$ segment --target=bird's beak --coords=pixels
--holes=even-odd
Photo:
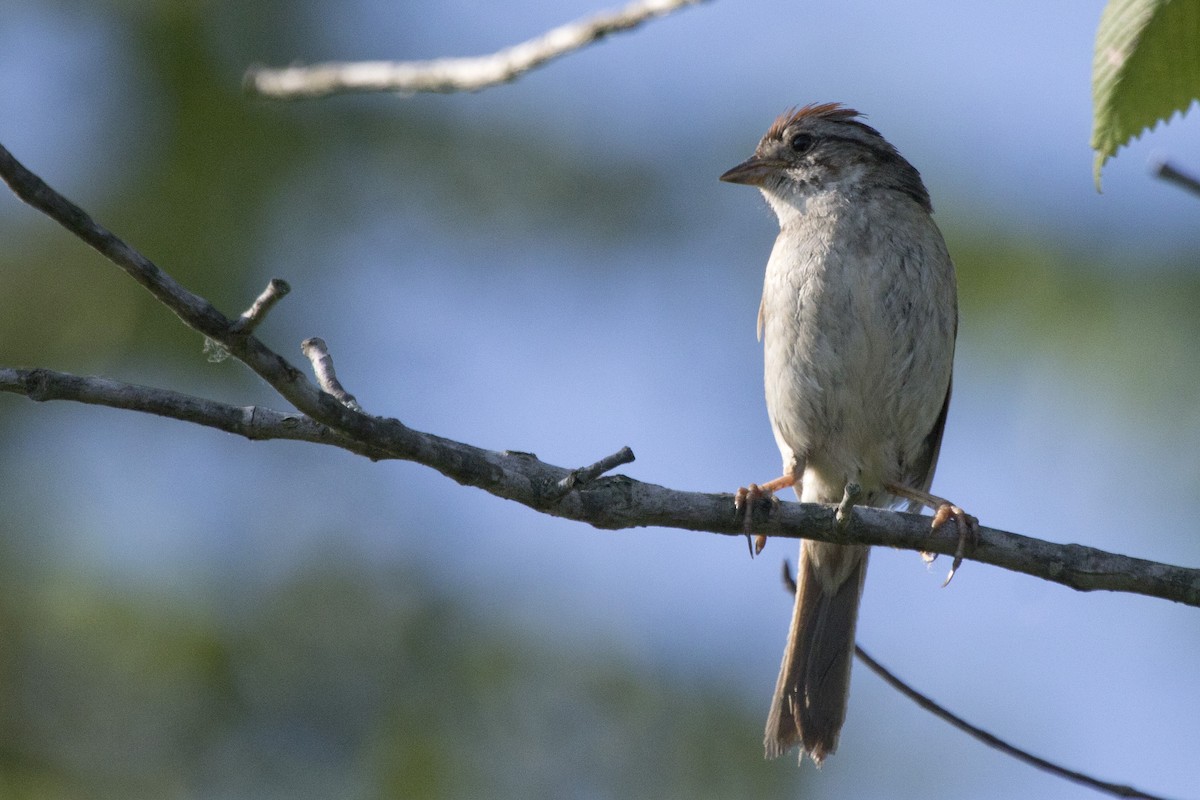
[[[781,165],[776,159],[764,158],[756,154],[745,161],[730,169],[720,176],[720,181],[757,186],[761,187],[769,175],[778,170]]]

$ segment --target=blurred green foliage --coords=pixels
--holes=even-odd
[[[156,596],[69,581],[26,585],[6,580],[0,594],[0,681],[0,795],[10,799],[240,797],[267,798],[500,797],[545,798],[574,796],[711,798],[781,792],[799,778],[792,769],[761,769],[754,750],[759,726],[722,688],[660,677],[605,653],[602,642],[590,650],[551,645],[495,617],[484,616],[411,574],[383,573],[358,563],[324,561],[259,591],[244,591],[224,610],[205,609],[176,596]]]
[[[959,272],[961,325],[972,327],[971,338],[991,348],[987,355],[995,358],[1014,353],[1034,354],[1102,385],[1110,403],[1139,409],[1141,415],[1176,418],[1200,381],[1200,365],[1194,357],[1194,344],[1200,341],[1200,278],[1188,253],[1159,263],[1135,264],[1099,261],[1061,243],[1022,240],[980,231],[951,231],[948,239]]]

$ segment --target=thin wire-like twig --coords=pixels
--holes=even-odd
[[[927,711],[965,733],[987,745],[1031,766],[1068,780],[1116,797],[1144,800],[1166,800],[1161,796],[1151,794],[1127,785],[1111,783],[1059,765],[1028,752],[968,722],[913,688],[889,671],[856,644],[855,651],[858,658],[889,685]]]
[[[243,81],[247,90],[265,97],[287,100],[312,98],[351,92],[391,92],[405,94],[425,92],[472,92],[512,81],[534,68],[593,43],[611,34],[632,29],[651,19],[670,13],[705,0],[639,0],[623,8],[565,24],[527,41],[485,56],[414,61],[337,62],[282,68],[251,67]]]
[[[979,741],[1018,760],[1062,778],[1114,796],[1139,800],[1167,800],[1160,796],[1147,793],[1129,786],[1102,781],[1080,772],[1071,770],[1025,751],[966,721],[905,682],[877,661],[856,643],[855,654],[864,665],[876,674],[895,690],[912,700],[925,710]],[[795,596],[797,585],[786,559],[782,566],[782,581],[790,596]]]

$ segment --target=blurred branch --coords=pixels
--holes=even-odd
[[[559,26],[535,38],[486,56],[413,61],[332,62],[307,66],[281,68],[251,67],[243,81],[247,90],[265,97],[288,100],[313,98],[348,92],[448,93],[479,90],[512,81],[534,68],[593,43],[611,34],[632,29],[651,19],[668,14],[704,0],[639,0],[623,8]]]
[[[1200,179],[1179,169],[1169,162],[1164,160],[1155,167],[1154,174],[1158,177],[1175,184],[1194,194],[1200,195]]]
[[[0,389],[39,400],[62,399],[148,412],[221,429],[254,438],[290,438],[334,445],[369,457],[408,460],[428,466],[462,484],[474,486],[548,514],[584,522],[605,530],[657,526],[742,536],[745,517],[734,508],[733,495],[684,492],[619,476],[600,477],[599,473],[633,457],[624,450],[580,472],[546,463],[525,452],[488,450],[408,428],[397,420],[371,416],[349,407],[308,381],[296,368],[214,308],[207,300],[190,292],[19,163],[0,146],[0,175],[22,200],[57,221],[130,275],[192,328],[217,343],[255,372],[300,412],[300,417],[261,409],[250,411],[164,390],[40,370],[3,370]],[[1129,591],[1200,607],[1200,570],[1136,559],[1078,545],[1060,545],[982,526],[968,558],[1083,590]],[[755,510],[755,531],[766,536],[876,545],[953,555],[959,542],[955,531],[932,531],[928,517],[867,507],[854,508],[838,522],[837,506],[761,501]]]

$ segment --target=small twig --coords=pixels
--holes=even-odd
[[[862,662],[891,686],[926,710],[963,732],[991,747],[1034,767],[1065,779],[1117,797],[1145,800],[1165,800],[1160,796],[1150,794],[1129,786],[1100,780],[1080,772],[1068,769],[1015,746],[957,716],[904,682],[876,661],[856,643],[855,653]]]
[[[868,667],[893,688],[932,714],[972,737],[1025,763],[1063,778],[1118,797],[1146,800],[1166,800],[1159,796],[1146,793],[1129,786],[1102,781],[1082,773],[1065,768],[1023,750],[964,720],[905,682],[878,662],[856,643],[855,654]],[[782,568],[782,580],[790,597],[794,597],[798,587],[791,573],[789,562],[784,560]]]
[[[272,307],[290,291],[290,285],[281,279],[272,279],[264,290],[241,316],[229,325],[227,332],[229,336],[249,336],[263,320]],[[211,337],[205,337],[203,350],[210,362],[217,363],[225,361],[231,354],[227,345]]]
[[[291,291],[290,285],[284,280],[276,278],[270,281],[268,285],[252,304],[231,326],[230,333],[236,335],[248,335],[254,331],[274,305]]]
[[[1155,165],[1154,172],[1157,177],[1173,183],[1195,194],[1200,195],[1200,180],[1190,174],[1183,172],[1168,161],[1164,160]]]
[[[336,376],[332,358],[324,340],[318,337],[312,337],[303,341],[301,345],[302,352],[312,365],[315,376],[321,388],[344,405],[356,411],[362,411],[361,407],[353,396],[342,387]]]
[[[836,516],[836,521],[839,529],[844,530],[851,520],[854,506],[861,492],[861,488],[859,484],[851,482],[846,485],[844,491],[844,496],[837,509]]]
[[[248,91],[270,98],[289,100],[311,98],[350,92],[393,92],[405,94],[424,92],[471,92],[512,81],[528,71],[615,33],[632,29],[653,18],[665,15],[704,0],[640,0],[621,9],[565,24],[527,41],[485,56],[414,61],[333,62],[284,68],[251,67],[246,73],[243,83]]]
[[[556,502],[574,489],[591,482],[605,473],[617,467],[635,461],[635,456],[630,447],[626,446],[618,451],[604,458],[589,466],[573,470],[555,484],[546,494],[547,502]]]

